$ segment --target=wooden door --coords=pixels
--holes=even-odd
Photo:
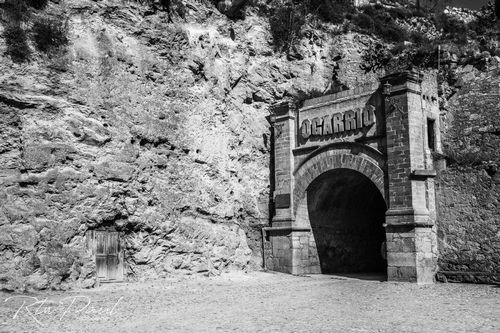
[[[96,266],[98,278],[102,280],[122,280],[123,276],[123,270],[122,257],[119,240],[119,231],[99,230],[95,232],[96,250]]]

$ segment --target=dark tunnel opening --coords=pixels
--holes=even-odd
[[[379,190],[369,178],[359,172],[348,169],[336,169],[324,173],[315,179],[307,189],[308,213],[317,248],[322,274],[341,273],[372,273],[385,274],[387,265],[386,261],[382,254],[385,237],[384,221],[387,208],[385,201]]]

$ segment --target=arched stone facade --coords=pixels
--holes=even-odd
[[[385,203],[385,236],[387,247],[387,276],[389,280],[412,281],[428,283],[433,281],[436,268],[437,250],[434,228],[435,219],[434,180],[435,173],[431,156],[432,150],[440,152],[439,133],[435,133],[439,110],[435,77],[426,77],[416,72],[406,72],[383,77],[380,85],[373,85],[305,101],[299,110],[293,103],[285,102],[273,106],[269,119],[274,131],[274,208],[272,226],[265,228],[265,264],[270,269],[296,274],[311,273],[321,273],[314,236],[311,229],[310,210],[307,195],[308,188],[323,175],[332,170],[352,170],[364,176],[377,188]],[[345,200],[337,195],[336,200]],[[346,200],[353,200],[351,195]]]
[[[299,202],[304,196],[306,190],[312,181],[322,174],[328,171],[339,168],[345,168],[357,171],[369,178],[377,187],[384,199],[386,195],[384,185],[385,173],[383,170],[385,167],[385,161],[382,153],[368,146],[364,146],[356,143],[343,142],[341,143],[333,143],[316,152],[310,156],[298,166],[294,172],[295,181],[294,192],[294,202]]]

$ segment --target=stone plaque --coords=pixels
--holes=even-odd
[[[276,195],[275,200],[275,208],[289,208],[290,206],[290,193],[285,193],[287,194],[280,194]]]

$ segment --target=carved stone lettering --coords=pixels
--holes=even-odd
[[[343,112],[338,112],[331,115],[325,115],[321,117],[315,117],[310,120],[307,119],[303,120],[300,129],[302,138],[307,139],[311,136],[325,136],[332,135],[346,131],[351,131],[360,129],[364,127],[370,126],[375,123],[375,107],[371,105],[367,105],[365,108],[356,108],[352,110],[347,110]]]
[[[334,133],[344,132],[344,127],[343,118],[341,113],[338,113],[333,115],[333,123]]]
[[[373,124],[374,122],[374,115],[375,107],[371,105],[367,105],[363,110],[363,122],[364,126],[369,126]]]
[[[355,115],[354,111],[350,110],[349,110],[344,113],[345,130],[347,131],[356,129],[356,122]]]
[[[322,119],[320,118],[313,118],[312,121],[312,135],[321,135],[322,133]]]
[[[332,121],[331,116],[327,115],[323,117],[323,135],[329,135],[333,134]]]
[[[302,138],[307,139],[310,137],[311,133],[311,122],[307,119],[303,121],[301,127],[301,134]]]
[[[361,129],[363,127],[362,110],[361,108],[357,108],[355,109],[357,125],[357,129]]]

